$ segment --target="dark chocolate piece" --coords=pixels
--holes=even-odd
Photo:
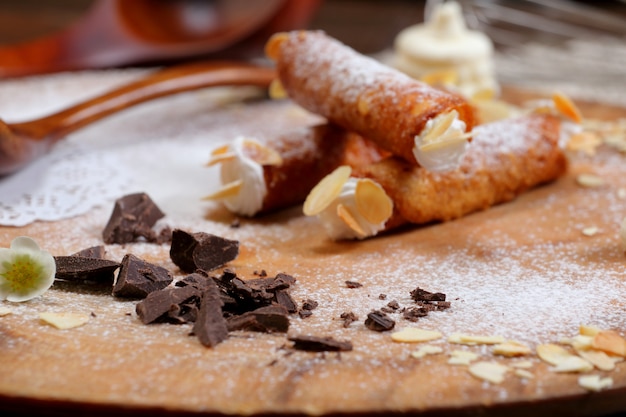
[[[307,318],[313,315],[313,313],[311,310],[307,310],[303,309],[298,311],[299,317],[303,319]]]
[[[79,251],[71,255],[72,256],[90,258],[105,259],[105,248],[101,244],[97,246],[90,247]]]
[[[226,320],[223,315],[222,306],[223,305],[217,285],[210,285],[203,291],[200,309],[192,331],[198,338],[203,345],[209,347],[213,347],[225,340],[228,336],[228,326]]]
[[[362,283],[361,285],[360,283],[355,281],[351,281],[347,280],[345,283],[347,287],[352,289],[353,288],[358,288],[362,287]]]
[[[280,306],[274,305],[259,308],[241,315],[229,318],[227,322],[229,331],[240,330],[244,330],[269,333],[274,332],[287,333],[289,326],[289,319],[287,310]]]
[[[108,282],[112,283],[114,279],[114,272],[121,266],[118,262],[97,258],[77,256],[55,256],[54,258],[56,265],[56,279],[71,281],[85,281]]]
[[[239,250],[239,242],[203,232],[191,233],[178,229],[172,231],[172,240],[170,252],[170,256],[173,262],[183,271],[187,273],[191,273],[199,270],[210,271],[220,267],[233,260],[238,256]]]
[[[276,303],[286,309],[290,313],[294,313],[298,311],[298,308],[296,303],[286,289],[276,291],[275,295],[275,299]]]
[[[352,343],[348,341],[339,341],[330,337],[319,337],[313,336],[302,335],[298,336],[291,336],[287,339],[294,343],[292,348],[299,350],[319,352],[328,351],[351,351],[353,348]]]
[[[136,306],[136,312],[141,321],[145,324],[161,321],[168,321],[168,315],[175,307],[184,304],[192,304],[199,302],[202,293],[196,288],[190,285],[181,287],[170,287],[150,293],[147,297],[139,302]]]
[[[318,307],[319,303],[316,301],[311,299],[307,299],[303,301],[302,305],[302,309],[305,310],[313,310]]]
[[[418,321],[419,318],[424,317],[428,315],[429,311],[427,308],[423,307],[412,307],[407,309],[403,311],[403,316],[406,320],[414,322]]]
[[[359,320],[356,314],[352,312],[345,312],[340,315],[341,320],[342,318],[343,320],[343,327],[345,328],[349,327],[351,323],[352,323]]]
[[[108,222],[103,231],[103,239],[105,243],[110,244],[116,243],[121,244],[134,242],[138,237],[143,237],[150,241],[156,241],[156,235],[152,228],[157,221],[165,215],[146,193],[136,193],[127,195],[116,200],[114,208]]]
[[[113,295],[117,297],[136,298],[145,298],[149,293],[160,290],[168,286],[173,280],[169,271],[165,268],[147,262],[131,254],[127,254],[123,259],[118,277],[114,285],[113,291]]]
[[[442,293],[433,293],[422,289],[418,287],[410,292],[410,295],[413,300],[417,302],[421,301],[425,302],[442,301],[446,301],[446,295]]]
[[[400,306],[397,300],[393,300],[387,304],[387,308],[388,307],[393,310],[397,310],[401,307]]]
[[[369,313],[365,322],[365,326],[369,329],[375,331],[381,332],[391,330],[395,327],[395,321],[388,317],[384,312],[378,311],[374,311]]]

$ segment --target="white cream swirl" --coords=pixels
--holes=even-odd
[[[419,164],[427,170],[435,172],[443,172],[453,170],[457,168],[466,152],[468,144],[469,134],[465,133],[466,125],[463,121],[458,118],[458,112],[453,111],[450,113],[440,115],[428,121],[425,126],[420,135],[415,136],[415,145],[413,149],[414,156]]]

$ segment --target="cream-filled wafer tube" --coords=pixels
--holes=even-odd
[[[430,170],[441,171],[454,169],[463,155],[470,136],[466,134],[474,126],[474,110],[464,98],[432,87],[360,53],[319,31],[296,31],[274,35],[266,44],[266,54],[275,61],[279,80],[284,90],[292,100],[309,111],[323,116],[332,122],[368,138],[383,148],[413,164],[419,164]]]
[[[298,128],[266,141],[261,141],[252,137],[237,137],[233,142],[215,149],[212,153],[209,165],[220,165],[221,188],[205,198],[222,201],[229,210],[237,214],[250,217],[258,214],[280,209],[302,203],[312,188],[326,175],[340,165],[356,166],[375,162],[388,154],[370,142],[331,123]]]
[[[509,201],[531,188],[556,179],[565,173],[567,166],[566,156],[560,144],[562,119],[553,115],[535,113],[515,118],[478,126],[474,130],[473,140],[458,169],[443,173],[438,173],[414,166],[396,157],[390,157],[375,163],[354,168],[341,167],[322,180],[308,196],[304,206],[305,214],[319,216],[332,239],[365,238],[404,223],[424,224],[434,221],[447,221]],[[372,192],[374,186],[368,186],[367,193],[360,192],[357,185],[363,181],[374,183],[383,192]],[[375,226],[369,229],[361,223],[369,216]],[[339,170],[350,171],[349,175],[342,174]],[[333,187],[323,186],[324,182],[331,183]],[[367,207],[368,213],[358,207]],[[368,203],[358,202],[367,199]]]

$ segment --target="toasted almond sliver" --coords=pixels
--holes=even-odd
[[[599,350],[590,349],[586,350],[577,350],[578,355],[589,362],[593,365],[600,370],[605,371],[612,371],[615,367],[616,361],[604,352]]]
[[[468,345],[491,344],[495,344],[504,343],[506,340],[501,336],[480,336],[463,334],[459,333],[456,333],[449,336],[448,341],[451,343],[463,344]]]
[[[381,186],[375,182],[369,179],[362,179],[357,182],[355,193],[355,199],[357,211],[370,223],[377,224],[384,222],[391,217],[393,210],[393,203]]]
[[[85,324],[89,321],[90,316],[88,314],[76,313],[62,313],[44,312],[39,314],[39,318],[44,322],[53,326],[59,329],[69,329],[81,326]]]
[[[597,234],[599,230],[599,228],[594,226],[590,226],[592,227],[587,227],[582,230],[582,234],[589,237],[593,236]]]
[[[236,158],[236,154],[231,152],[227,152],[223,153],[219,153],[212,156],[206,164],[207,167],[213,166],[217,164],[225,162],[234,160]]]
[[[470,351],[460,350],[455,350],[450,353],[450,359],[448,360],[448,364],[453,365],[470,365],[471,363],[479,358],[479,355],[475,353]]]
[[[534,374],[529,371],[525,369],[515,369],[514,374],[515,372],[515,375],[521,378],[529,379],[533,379],[534,378]]]
[[[563,358],[554,368],[554,372],[558,372],[562,373],[567,372],[588,372],[593,370],[593,366],[590,362],[583,358],[578,356],[571,355]]]
[[[592,348],[604,351],[607,353],[614,354],[622,357],[626,357],[626,340],[617,333],[613,331],[600,331],[595,335],[592,344]]]
[[[281,44],[289,38],[289,34],[285,32],[278,32],[271,36],[265,46],[265,53],[268,58],[275,61],[280,57],[280,48]]]
[[[566,145],[566,149],[573,151],[581,151],[588,155],[592,156],[595,155],[597,149],[602,143],[602,139],[597,133],[584,131],[580,133],[572,135],[569,139]]]
[[[562,347],[558,345],[554,344],[543,344],[537,346],[536,351],[539,358],[552,365],[556,366],[567,358],[573,356],[569,351]]]
[[[529,360],[522,360],[520,361],[516,361],[509,364],[510,367],[522,369],[528,369],[533,367],[533,362]]]
[[[417,350],[411,353],[412,358],[420,359],[428,355],[433,355],[438,354],[443,352],[443,348],[439,346],[429,345],[426,345],[422,346]]]
[[[443,336],[440,332],[436,331],[417,328],[412,327],[408,327],[398,331],[391,334],[392,340],[396,342],[413,343],[417,343],[435,340],[439,339]]]
[[[585,375],[578,378],[578,384],[582,387],[589,390],[594,391],[600,391],[612,387],[613,381],[611,377],[602,378],[598,375]]]
[[[573,337],[562,340],[560,343],[570,345],[577,350],[582,350],[591,348],[593,337],[584,335],[580,334],[582,335],[577,335]]]
[[[8,315],[12,313],[12,310],[10,308],[6,307],[0,307],[0,317]]]
[[[220,188],[219,190],[214,193],[207,196],[203,197],[203,200],[218,200],[230,197],[234,197],[240,193],[243,186],[243,180],[239,179],[229,183]]]
[[[261,165],[266,166],[279,166],[283,164],[283,160],[280,154],[273,149],[253,140],[244,140],[243,145],[245,152],[250,158]]]
[[[212,150],[210,154],[211,156],[215,156],[226,153],[230,152],[230,146],[229,144],[225,144]]]
[[[581,324],[579,327],[579,334],[585,336],[589,336],[593,337],[594,336],[602,330],[596,326]]]
[[[268,89],[269,98],[277,100],[286,98],[288,95],[282,83],[279,79],[274,79],[270,84],[269,88]]]
[[[423,138],[423,142],[426,144],[435,140],[441,136],[447,131],[454,121],[458,116],[458,112],[455,110],[450,111],[450,112],[440,115],[433,119],[433,123],[430,129]]]
[[[576,177],[576,182],[581,186],[587,188],[594,188],[603,186],[605,183],[604,179],[596,175],[592,174],[581,174]]]
[[[506,343],[501,343],[494,346],[493,351],[494,354],[499,355],[511,357],[528,355],[532,353],[531,349],[527,346],[518,342],[504,342]]]
[[[354,215],[350,209],[346,206],[342,204],[337,204],[337,215],[349,228],[360,236],[366,236],[367,234],[362,228],[356,219]]]
[[[461,142],[465,142],[473,136],[473,132],[464,133],[458,134],[442,137],[438,140],[430,142],[426,142],[419,146],[420,151],[425,152],[429,152],[448,147],[454,146]]]
[[[317,215],[327,208],[340,193],[343,186],[349,178],[351,174],[351,170],[350,166],[345,165],[339,167],[322,179],[311,191],[304,202],[303,211],[305,215],[310,216]]]
[[[552,97],[555,107],[560,113],[578,123],[582,123],[582,116],[580,111],[571,99],[565,95],[559,92],[555,92]]]
[[[504,376],[509,369],[507,366],[494,362],[490,362],[482,361],[470,365],[468,369],[470,374],[478,378],[495,384],[499,384],[504,381]]]

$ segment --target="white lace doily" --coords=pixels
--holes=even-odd
[[[0,225],[21,226],[38,220],[53,221],[82,214],[95,207],[112,207],[113,200],[130,192],[146,191],[169,215],[202,216],[201,197],[217,188],[217,172],[204,166],[210,151],[216,144],[229,140],[240,134],[275,132],[302,121],[303,114],[294,117],[293,106],[287,111],[285,103],[248,103],[242,112],[242,98],[257,94],[259,90],[218,88],[186,93],[142,104],[102,120],[76,132],[59,143],[49,155],[16,174],[0,179]],[[516,51],[496,56],[497,75],[502,82],[520,85],[539,90],[559,90],[573,97],[626,106],[626,84],[623,71],[626,66],[626,47],[621,43],[597,43],[579,40],[559,49],[540,45],[529,45]],[[7,122],[23,121],[43,116],[142,76],[147,70],[130,69],[126,70],[90,71],[0,81],[0,117]]]

